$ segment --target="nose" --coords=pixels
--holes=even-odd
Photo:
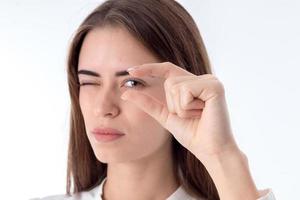
[[[114,91],[110,90],[104,90],[100,92],[99,92],[95,98],[94,111],[95,117],[102,118],[112,118],[116,117],[119,113],[120,111],[119,107],[117,104],[117,98],[119,98]]]

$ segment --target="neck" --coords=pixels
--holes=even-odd
[[[107,178],[104,187],[103,191],[105,199],[130,199],[132,200],[149,199],[153,200],[158,199],[165,199],[169,197],[173,193],[174,193],[179,186],[174,169],[175,166],[173,161],[171,149],[171,141],[169,147],[163,147],[168,149],[166,150],[160,150],[161,153],[155,153],[152,155],[136,160],[126,163],[108,163]]]

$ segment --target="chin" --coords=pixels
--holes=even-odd
[[[93,149],[94,151],[95,157],[96,155],[97,160],[103,163],[119,163],[128,161],[128,159],[120,152],[113,152],[112,150],[106,149],[100,149],[96,148],[98,149]]]

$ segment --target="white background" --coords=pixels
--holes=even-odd
[[[214,72],[224,84],[234,133],[241,148],[248,156],[252,174],[259,189],[272,188],[278,199],[298,199],[297,194],[299,188],[300,118],[300,77],[300,3],[296,0],[251,0],[246,1],[236,0],[219,1],[215,0],[182,0],[180,1],[195,19],[205,42],[213,67]],[[66,77],[66,53],[72,34],[86,15],[102,1],[91,0],[37,1],[29,0],[0,0],[0,120],[0,169],[0,177],[1,199],[25,199],[55,194],[65,193],[66,164],[69,118],[69,100]]]

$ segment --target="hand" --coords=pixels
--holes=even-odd
[[[220,81],[215,76],[208,74],[197,76],[169,62],[157,63],[144,64],[135,68],[129,72],[133,77],[151,76],[165,78],[164,86],[167,102],[159,102],[148,94],[137,90],[128,90],[124,92],[121,98],[132,102],[159,122],[165,128],[186,148],[193,153],[196,157],[202,161],[209,158],[211,156],[238,149],[232,135],[229,118],[226,105],[224,88]]]

